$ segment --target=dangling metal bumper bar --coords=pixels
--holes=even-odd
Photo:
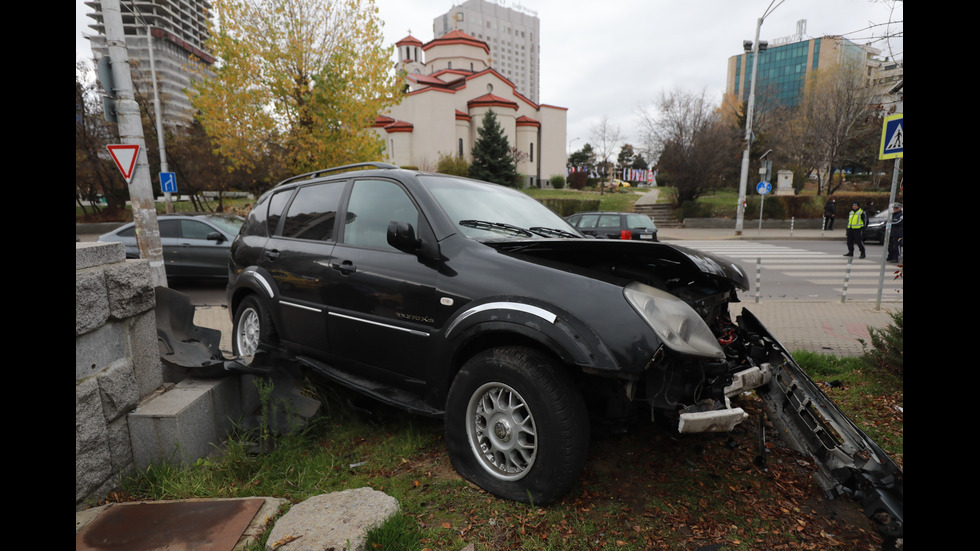
[[[750,311],[743,309],[739,325],[762,344],[767,352],[767,362],[772,366],[771,381],[755,390],[763,401],[768,417],[793,449],[812,457],[818,467],[817,479],[824,491],[832,497],[846,494],[860,501],[867,516],[873,520],[886,541],[902,541],[904,530],[904,479],[902,471],[889,456],[849,419],[819,388]]]

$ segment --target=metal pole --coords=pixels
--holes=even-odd
[[[893,217],[892,206],[895,202],[900,163],[900,158],[896,156],[894,165],[892,182],[888,207],[888,218],[884,237],[882,255],[881,254],[879,279],[876,303],[876,310],[880,309],[881,300],[886,260],[888,253]]]
[[[790,233],[790,237],[792,237],[795,224],[795,217],[791,217]]]
[[[744,214],[749,163],[749,158],[752,139],[752,120],[754,107],[759,51],[759,39],[764,16],[757,19],[757,25],[752,49],[753,59],[752,75],[746,115],[745,149],[743,155],[740,177],[735,234],[741,236],[744,223]]]
[[[755,303],[760,303],[761,273],[761,257],[757,258],[756,271],[756,286]]]
[[[160,173],[169,172],[166,154],[164,134],[162,124],[162,117],[156,75],[151,30],[149,23],[146,24],[147,41],[150,63],[156,127],[160,160]],[[167,213],[173,213],[174,209],[169,192],[164,192],[165,205]]]
[[[764,202],[765,194],[760,195],[760,202],[759,225],[758,229],[760,237],[761,235],[763,218]]]
[[[848,257],[846,270],[841,299],[841,304],[845,303],[849,281],[851,269],[853,262],[853,257]]]
[[[155,286],[167,286],[160,235],[150,177],[140,111],[135,100],[119,0],[101,0],[108,50],[115,86],[114,94],[116,98],[119,138],[123,144],[140,146],[132,178],[129,184],[130,197],[141,258],[149,260],[151,283]]]

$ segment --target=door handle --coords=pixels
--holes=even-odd
[[[279,257],[280,253],[278,250],[266,250],[265,253],[266,257],[270,260],[275,260]]]
[[[332,268],[338,271],[344,275],[348,275],[353,273],[356,271],[356,267],[352,261],[346,260],[339,264],[335,263],[331,265]]]

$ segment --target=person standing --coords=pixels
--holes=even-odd
[[[903,242],[904,227],[903,212],[903,207],[901,203],[894,203],[892,207],[892,215],[891,230],[888,248],[888,255],[885,261],[892,262],[899,262],[899,247]]]
[[[853,257],[855,244],[860,249],[860,258],[866,258],[866,252],[863,240],[863,231],[867,224],[867,215],[861,208],[858,202],[854,201],[851,206],[851,211],[849,211],[846,231],[847,245],[848,252],[842,255],[846,257]]]
[[[835,199],[831,198],[826,202],[824,209],[824,230],[833,230],[833,225],[835,217],[836,211]]]

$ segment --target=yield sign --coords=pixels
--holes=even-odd
[[[106,146],[116,165],[128,183],[129,183],[133,175],[133,172],[140,147],[139,145],[116,144]]]

